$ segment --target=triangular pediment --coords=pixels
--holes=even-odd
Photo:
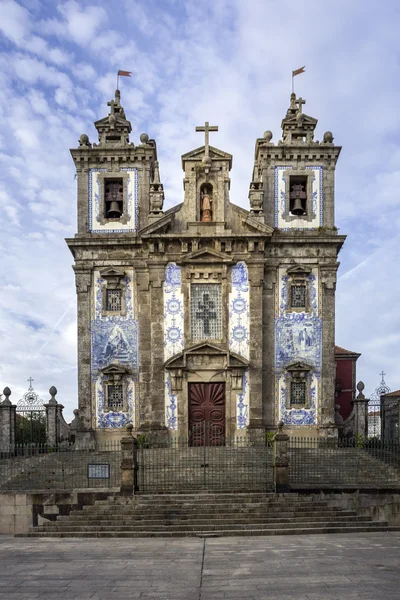
[[[200,146],[202,147],[197,148],[182,155],[182,160],[199,159],[203,158],[205,154],[205,146]],[[232,155],[219,149],[209,145],[209,156],[212,158],[219,159],[217,158],[232,160]]]
[[[195,263],[199,264],[218,261],[219,262],[232,263],[232,257],[222,252],[210,247],[206,247],[201,249],[187,254],[182,260],[182,264],[189,263]]]
[[[129,368],[124,365],[120,365],[112,364],[100,370],[105,375],[120,374],[124,374],[129,373]]]
[[[173,207],[166,212],[162,216],[139,231],[139,235],[142,237],[146,237],[155,234],[161,234],[169,232],[173,227],[175,215],[182,207],[182,203],[178,205]]]
[[[309,275],[312,269],[309,266],[305,265],[298,265],[298,264],[288,268],[287,271],[288,275],[298,275],[305,276]]]
[[[232,169],[232,164],[233,156],[230,154],[212,146],[209,146],[209,157],[213,160],[224,160],[229,161],[229,169]],[[200,161],[204,158],[205,154],[205,146],[202,146],[182,155],[182,166],[184,169],[184,163],[187,161]]]
[[[318,119],[309,116],[304,113],[302,113],[302,119],[301,123],[303,124],[312,125],[316,126],[318,122]],[[285,117],[282,122],[282,124],[298,124],[298,119],[297,114],[293,114]]]
[[[238,368],[247,369],[249,365],[249,361],[237,354],[228,350],[225,348],[209,342],[202,342],[179,353],[167,360],[164,366],[168,369],[185,368],[189,357],[198,356],[218,356],[223,357],[226,362],[226,366],[229,368]]]
[[[121,128],[129,128],[129,131],[131,131],[131,123],[125,118],[124,118],[118,114],[115,114],[115,122],[114,126],[116,129]],[[107,116],[103,118],[94,122],[94,124],[96,128],[100,128],[109,127],[110,119],[109,121],[109,116]]]
[[[292,363],[286,367],[287,371],[293,374],[301,372],[309,372],[312,368],[311,366],[306,363],[301,361],[297,361],[297,362]]]
[[[100,274],[102,278],[111,277],[123,277],[125,274],[123,270],[117,269],[110,267],[112,268],[107,268],[100,270]]]

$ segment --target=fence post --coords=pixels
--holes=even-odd
[[[121,462],[121,486],[120,490],[122,494],[131,494],[138,489],[137,484],[137,440],[132,436],[133,424],[128,424],[126,428],[127,435],[120,440],[122,453]]]
[[[278,422],[278,430],[273,439],[274,459],[274,479],[276,492],[283,492],[289,490],[289,461],[288,452],[289,436],[283,432],[283,421]]]
[[[3,393],[5,397],[4,401],[0,405],[0,452],[6,452],[6,453],[14,451],[15,445],[16,417],[16,405],[13,406],[9,398],[11,394],[11,389],[5,386]]]
[[[358,394],[353,403],[355,411],[355,418],[353,435],[361,436],[365,438],[368,437],[368,404],[369,400],[365,398],[363,391],[365,387],[364,383],[360,380],[357,385]]]
[[[51,397],[47,404],[44,404],[46,411],[46,443],[53,446],[57,445],[59,441],[58,411],[59,406],[55,397],[57,393],[57,389],[53,385],[49,390],[49,392]]]

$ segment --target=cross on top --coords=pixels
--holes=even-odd
[[[211,126],[210,127],[209,122],[205,122],[205,126],[196,126],[195,130],[197,131],[195,132],[205,132],[205,156],[208,157],[209,155],[209,132],[218,131],[218,126]]]
[[[216,320],[217,317],[215,309],[215,303],[210,297],[208,293],[203,293],[202,298],[202,303],[200,300],[198,303],[198,308],[199,310],[196,314],[196,318],[203,321],[203,327],[205,335],[210,335],[210,320]]]
[[[383,384],[384,382],[384,377],[386,374],[382,369],[382,372],[380,373],[382,380]]]
[[[32,382],[35,380],[31,377],[27,380],[30,384],[30,385],[29,389],[33,389],[32,386]]]
[[[306,100],[305,100],[300,97],[294,102],[298,105],[298,109],[301,114],[302,112],[302,104],[303,106],[306,102]]]

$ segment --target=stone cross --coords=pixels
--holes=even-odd
[[[199,310],[196,314],[196,318],[203,321],[204,334],[209,336],[210,332],[210,320],[215,320],[217,317],[215,310],[213,310],[215,307],[215,302],[209,299],[209,294],[205,293],[203,295],[203,301],[198,303],[198,308]]]
[[[296,104],[298,105],[298,109],[301,114],[302,112],[302,104],[303,106],[306,102],[306,100],[305,100],[300,97],[296,100]]]
[[[384,383],[384,377],[386,374],[382,369],[382,372],[380,373],[382,380],[381,382]]]
[[[196,126],[195,130],[197,131],[195,132],[205,132],[205,156],[208,157],[209,155],[209,132],[218,131],[218,126],[211,126],[210,127],[209,122],[205,122],[205,126]]]
[[[29,389],[33,389],[32,386],[32,382],[35,380],[31,377],[26,381],[29,381],[30,385]]]

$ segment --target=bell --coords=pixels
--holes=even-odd
[[[110,203],[110,207],[107,213],[107,217],[110,218],[119,218],[122,214],[120,210],[119,204],[117,201],[113,201]]]
[[[300,216],[305,214],[305,211],[302,204],[302,200],[298,197],[296,197],[294,201],[293,207],[291,211],[293,215]]]

